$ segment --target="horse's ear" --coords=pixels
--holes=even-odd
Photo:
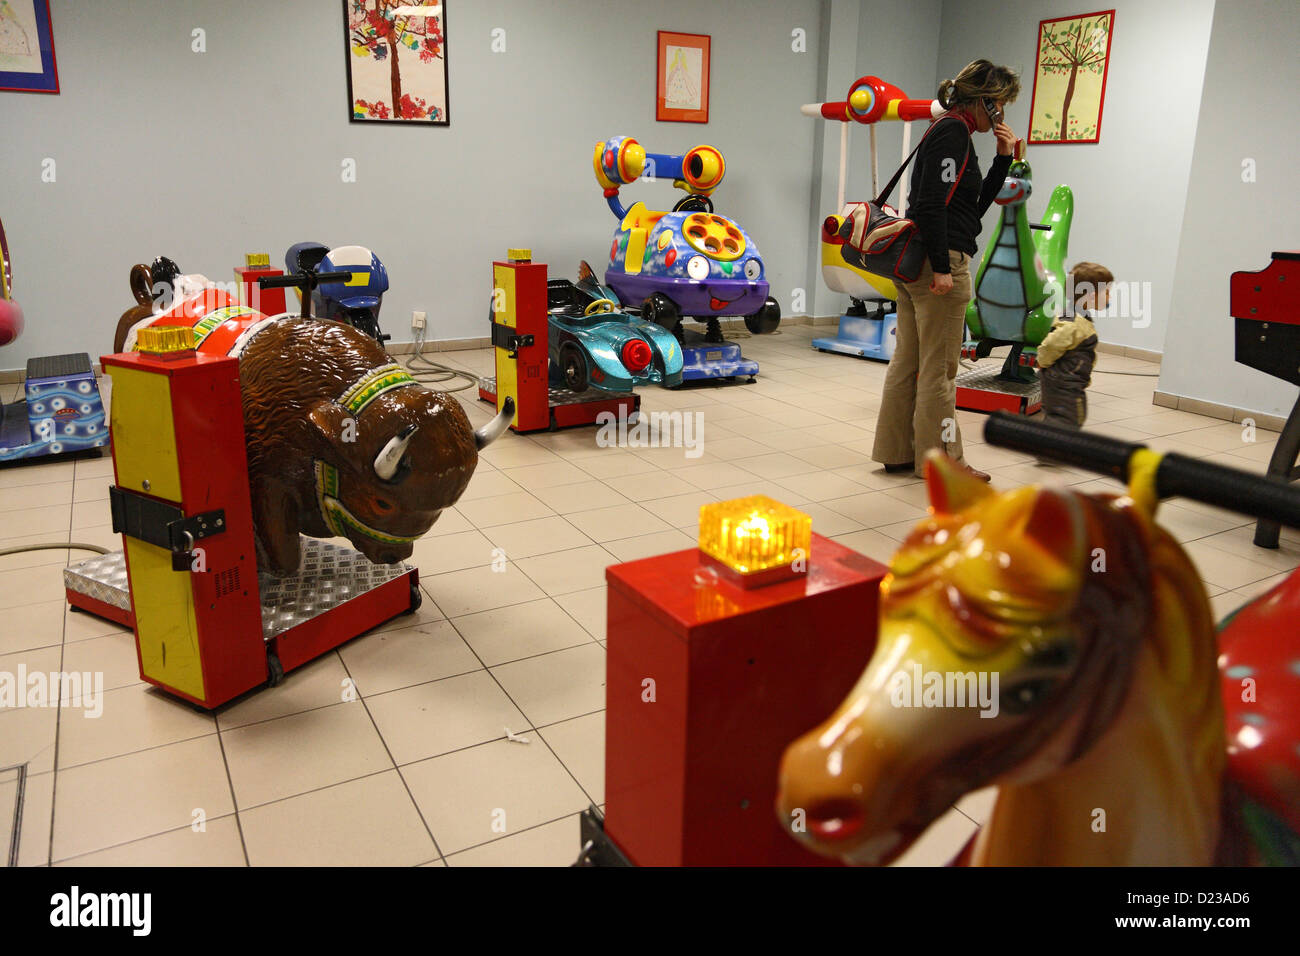
[[[1034,541],[1037,545],[1064,564],[1072,564],[1078,559],[1081,542],[1081,516],[1077,502],[1070,499],[1070,493],[1049,488],[1038,490],[1032,509],[1023,528],[1023,537]]]
[[[975,477],[966,469],[941,452],[933,451],[926,457],[925,476],[931,509],[934,514],[954,514],[985,498],[996,494],[989,484]]]

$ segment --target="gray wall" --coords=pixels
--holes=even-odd
[[[27,357],[73,350],[107,351],[117,318],[131,303],[126,274],[133,263],[167,253],[185,269],[226,280],[246,252],[269,252],[278,265],[288,244],[303,240],[370,245],[387,264],[393,286],[384,303],[384,325],[400,341],[410,339],[410,311],[427,310],[432,338],[485,337],[491,261],[512,246],[526,246],[557,275],[572,276],[581,257],[602,268],[615,224],[591,172],[594,143],[615,134],[633,135],[652,151],[679,153],[701,142],[718,146],[729,164],[717,205],[744,225],[762,250],[774,292],[788,313],[792,288],[807,287],[813,125],[797,108],[817,97],[821,1],[811,0],[609,2],[489,0],[448,0],[451,127],[411,129],[347,123],[342,5],[338,0],[287,0],[250,6],[218,0],[51,0],[61,95],[0,93],[0,209],[15,262],[15,292],[29,319],[26,334],[0,352],[0,369],[22,368]],[[657,28],[712,34],[711,118],[707,125],[655,122],[653,102]],[[665,209],[680,195],[665,182],[625,189],[625,197]],[[207,30],[207,53],[191,53],[191,30]],[[490,52],[491,29],[506,29],[506,53]],[[358,182],[341,183],[341,161],[356,159]],[[57,160],[57,182],[41,183],[42,160]],[[807,52],[791,51],[794,28],[807,32]]]
[[[1233,321],[1229,316],[1229,273],[1265,269],[1272,251],[1300,248],[1300,206],[1296,185],[1296,132],[1300,119],[1297,91],[1300,87],[1300,11],[1292,0],[1234,0],[1216,5],[1177,264],[1171,316],[1159,388],[1164,392],[1271,414],[1287,415],[1296,400],[1297,387],[1233,362]],[[1255,182],[1243,182],[1243,161],[1255,160]]]
[[[1035,192],[1027,204],[1031,221],[1038,221],[1055,184],[1068,183],[1074,192],[1075,208],[1067,264],[1089,259],[1107,265],[1119,280],[1151,284],[1152,302],[1145,320],[1117,318],[1098,324],[1101,341],[1160,352],[1164,343],[1199,107],[1203,72],[1214,0],[1114,0],[1091,7],[1063,6],[1053,0],[1004,0],[996,5],[948,0],[943,5],[939,77],[951,77],[968,62],[982,56],[1021,70],[1022,93],[1006,112],[1009,125],[1026,138],[1032,98],[1039,20],[1113,7],[1116,11],[1099,144],[1028,146],[1026,157],[1033,168]],[[975,134],[982,169],[987,169],[995,150],[992,134]],[[985,241],[998,213],[995,205],[985,219]]]

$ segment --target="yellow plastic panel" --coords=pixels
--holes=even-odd
[[[494,265],[494,308],[497,301],[497,289],[501,290],[502,311],[494,313],[494,322],[512,328],[517,328],[517,298],[514,269],[500,265]],[[498,347],[495,351],[495,365],[498,409],[500,409],[507,395],[514,399],[516,410],[512,425],[517,427],[519,402],[517,362],[509,357],[508,350]]]
[[[624,267],[625,272],[630,275],[640,274],[643,262],[647,236],[647,229],[636,228],[631,230],[625,258]]]
[[[130,572],[131,590],[136,620],[136,634],[144,676],[203,701],[205,695],[190,572],[173,572],[170,552],[130,537],[125,539]]]
[[[119,484],[128,490],[142,492],[177,503],[182,500],[168,375],[110,366],[113,383],[111,417],[113,451]]]

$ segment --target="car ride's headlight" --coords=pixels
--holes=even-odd
[[[700,255],[692,256],[687,265],[687,271],[689,276],[696,280],[702,280],[708,277],[709,273],[709,262],[704,256]]]
[[[758,259],[754,258],[747,261],[744,267],[744,273],[746,278],[751,281],[759,279],[762,273],[762,268],[761,263]]]

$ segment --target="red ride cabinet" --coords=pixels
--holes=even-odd
[[[780,825],[774,807],[779,759],[788,744],[831,714],[855,684],[875,648],[880,584],[886,566],[814,533],[806,577],[747,590],[726,582],[705,566],[697,548],[608,567],[608,592],[604,833],[636,865],[824,865],[833,863],[802,848]]]

